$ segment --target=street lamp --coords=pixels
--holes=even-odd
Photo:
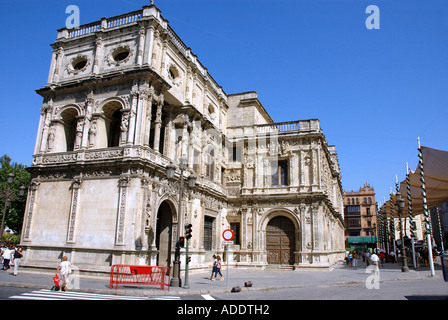
[[[178,204],[178,223],[176,241],[175,259],[173,263],[173,276],[170,283],[170,286],[175,287],[182,287],[180,276],[180,231],[182,212],[182,203],[184,183],[183,173],[187,168],[187,159],[183,157],[179,158],[180,180],[180,190]],[[167,166],[166,171],[167,176],[169,179],[173,179],[176,167],[172,163]],[[196,176],[192,174],[188,178],[188,185],[191,189],[195,187],[196,180]],[[188,255],[187,260],[186,266],[188,266]],[[186,267],[186,271],[188,274],[188,267]],[[188,247],[188,240],[187,245]]]
[[[403,231],[403,227],[402,218],[401,216],[405,205],[405,201],[402,199],[401,194],[397,191],[396,196],[395,208],[398,214],[399,220],[400,218],[400,235],[401,239],[402,255],[402,266],[401,271],[404,272],[408,272],[409,270],[408,266],[407,265],[407,260],[404,242]]]

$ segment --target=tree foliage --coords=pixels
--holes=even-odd
[[[10,187],[10,194],[11,194],[5,221],[5,225],[17,234],[21,233],[26,202],[27,192],[30,180],[30,175],[23,164],[12,162],[11,158],[5,154],[0,159],[0,214],[3,215],[8,185],[7,180],[8,173],[14,173],[14,180]],[[20,197],[19,193],[19,186],[25,186],[25,195]]]

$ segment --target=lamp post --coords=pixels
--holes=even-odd
[[[181,220],[182,214],[182,203],[184,183],[183,174],[187,167],[187,159],[182,157],[179,159],[180,179],[180,190],[178,204],[178,222],[176,238],[176,242],[175,259],[173,263],[173,276],[170,283],[170,287],[182,287],[182,282],[180,276],[180,263],[181,265],[180,256],[180,227],[182,224]],[[170,179],[174,178],[174,175],[176,167],[172,164],[169,164],[166,169],[167,177]],[[196,178],[192,173],[188,179],[188,185],[191,189],[195,186]],[[188,247],[188,240],[187,245]]]
[[[401,271],[404,272],[408,272],[409,270],[407,263],[407,259],[406,254],[404,242],[403,231],[403,227],[402,218],[401,216],[405,205],[405,201],[401,198],[401,194],[397,191],[396,196],[395,208],[398,214],[398,216],[400,220],[400,235],[401,239],[402,257],[402,266]]]
[[[7,211],[8,206],[10,202],[10,201],[15,199],[14,195],[11,192],[11,186],[14,180],[14,174],[10,172],[7,176],[7,183],[8,183],[5,197],[5,201],[3,213],[1,222],[0,231],[0,240],[1,240],[5,226],[5,222]],[[23,186],[19,187],[19,196],[23,196],[25,188],[26,187]]]

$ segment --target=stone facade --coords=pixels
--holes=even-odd
[[[43,97],[40,121],[31,169],[32,180],[28,195],[21,244],[25,247],[24,266],[54,268],[63,254],[83,271],[108,272],[112,264],[143,264],[172,266],[177,236],[183,234],[186,222],[193,225],[193,236],[190,242],[191,268],[208,268],[214,253],[224,254],[221,233],[231,227],[237,236],[228,257],[231,264],[241,266],[288,265],[298,267],[317,267],[330,268],[343,256],[344,244],[343,201],[340,172],[335,148],[327,144],[318,120],[306,120],[275,124],[258,99],[256,92],[226,94],[192,52],[174,32],[154,4],[137,11],[85,25],[76,30],[60,29],[55,43],[47,85],[36,92]],[[183,173],[183,196],[180,209],[181,172],[179,165],[181,157],[187,160],[187,168]],[[174,178],[168,179],[166,168],[172,163],[177,169]],[[197,177],[195,188],[188,187],[187,178],[193,174]]]

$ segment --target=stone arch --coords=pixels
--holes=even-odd
[[[265,213],[264,217],[261,219],[260,228],[262,231],[262,247],[266,252],[266,262],[269,264],[292,265],[296,263],[296,254],[300,249],[300,223],[296,215],[288,209],[284,208],[274,208]]]
[[[48,139],[48,151],[55,152],[61,152],[74,151],[77,132],[78,126],[83,126],[81,115],[82,112],[78,105],[68,105],[59,109],[56,115],[55,120],[52,121],[52,125]]]
[[[125,103],[119,98],[111,98],[104,100],[100,107],[100,116],[97,122],[97,135],[96,148],[103,148],[116,147],[126,140],[127,128],[129,121],[123,111],[125,107]]]
[[[155,243],[157,250],[157,266],[163,266],[170,267],[171,265],[172,247],[175,240],[176,228],[177,228],[176,209],[173,202],[167,199],[162,201],[158,207],[156,216],[155,237]]]

